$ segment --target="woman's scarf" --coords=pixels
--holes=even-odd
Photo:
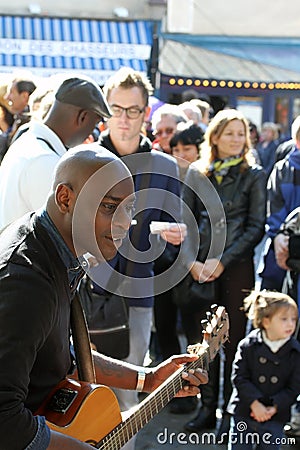
[[[214,175],[219,185],[222,181],[224,176],[226,176],[230,168],[231,167],[239,164],[243,161],[243,157],[239,155],[235,156],[233,156],[223,159],[216,159],[211,165],[209,171],[215,174]]]

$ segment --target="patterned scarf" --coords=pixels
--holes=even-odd
[[[232,156],[224,159],[224,160],[220,159],[216,159],[211,165],[209,169],[214,175],[219,185],[222,181],[224,176],[226,176],[230,168],[231,167],[239,164],[243,161],[243,157],[239,155],[235,156]]]

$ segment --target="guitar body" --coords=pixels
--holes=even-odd
[[[210,320],[206,324],[202,343],[189,346],[187,351],[200,357],[196,360],[179,368],[154,391],[145,398],[136,409],[131,410],[127,418],[122,418],[117,400],[112,390],[105,386],[78,381],[67,378],[57,385],[36,412],[37,415],[45,416],[48,424],[52,430],[71,436],[102,450],[120,449],[147,423],[163,408],[186,383],[182,377],[182,372],[199,367],[208,369],[210,363],[216,355],[220,347],[228,338],[229,323],[228,316],[224,307],[219,307],[215,305],[212,309]]]
[[[80,382],[67,378],[57,385],[41,406],[36,412],[37,415],[45,416],[49,427],[53,430],[73,437],[95,446],[104,437],[114,429],[122,420],[118,402],[112,390],[105,386]]]

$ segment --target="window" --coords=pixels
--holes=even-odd
[[[262,121],[262,116],[263,110],[262,106],[263,102],[261,97],[241,96],[237,98],[237,109],[241,111],[247,119],[251,121],[257,126],[260,128]]]
[[[283,136],[289,136],[290,133],[288,120],[289,110],[289,98],[287,97],[276,97],[275,123],[276,123],[280,125],[280,135]]]
[[[297,117],[299,114],[300,116],[300,98],[296,98],[294,99],[293,108],[293,119]]]

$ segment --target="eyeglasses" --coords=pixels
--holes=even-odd
[[[169,135],[173,134],[175,130],[172,128],[167,128],[165,129],[161,129],[156,131],[155,134],[156,136],[160,136],[164,134],[164,133],[168,135]]]
[[[126,108],[123,107],[118,105],[112,104],[114,105],[110,105],[110,108],[113,114],[113,116],[119,118],[122,114],[124,110],[128,119],[137,119],[140,115],[142,113],[145,111],[145,107],[141,108],[139,108],[134,106]]]

